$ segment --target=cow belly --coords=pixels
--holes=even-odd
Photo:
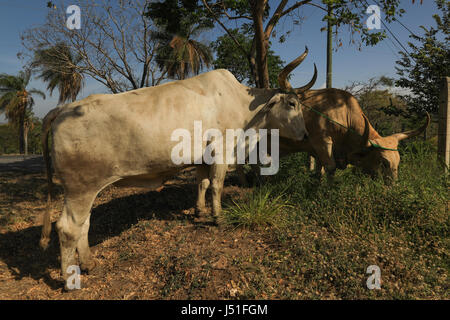
[[[120,180],[115,182],[113,186],[120,187],[136,187],[143,188],[156,189],[162,185],[171,177],[173,176],[173,172],[172,174],[167,173],[167,174],[160,176],[156,176],[152,174],[145,174],[125,177]]]

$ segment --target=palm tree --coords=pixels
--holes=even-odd
[[[26,112],[24,119],[24,151],[25,155],[28,154],[28,133],[32,131],[35,127],[39,120],[34,114],[32,110],[28,109]]]
[[[4,113],[9,123],[18,128],[19,134],[19,151],[22,155],[27,151],[26,140],[26,126],[27,116],[31,111],[34,104],[34,100],[32,96],[36,94],[39,95],[45,99],[45,95],[42,91],[35,89],[27,89],[31,77],[31,73],[30,69],[25,69],[16,76],[5,74],[0,74],[0,113]]]
[[[206,28],[204,26],[190,26],[186,27],[171,38],[164,38],[164,34],[161,38],[166,45],[161,46],[157,55],[156,60],[161,70],[164,70],[170,78],[180,79],[181,80],[186,78],[191,74],[198,74],[202,68],[210,66],[213,59],[211,49],[204,44],[193,39],[193,37]]]
[[[58,88],[59,94],[58,105],[70,101],[75,101],[84,84],[84,76],[79,71],[79,67],[76,66],[81,62],[82,57],[73,53],[68,46],[63,43],[59,43],[52,47],[45,49],[40,49],[35,51],[35,55],[31,65],[32,68],[38,71],[39,75],[38,77],[48,84],[47,87],[51,96],[55,88]]]

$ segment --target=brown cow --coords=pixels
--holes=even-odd
[[[309,138],[299,143],[284,138],[280,138],[280,154],[288,154],[294,152],[305,151],[317,158],[319,171],[323,166],[328,174],[332,175],[337,168],[344,169],[349,163],[361,168],[364,172],[373,176],[381,171],[387,182],[397,178],[400,156],[397,150],[399,141],[416,136],[425,130],[429,124],[431,118],[428,114],[424,125],[418,129],[383,137],[378,134],[368,121],[355,97],[348,92],[337,89],[309,90],[308,92],[298,94],[304,106],[303,114]]]

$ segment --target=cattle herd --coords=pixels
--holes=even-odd
[[[62,275],[64,279],[68,278],[67,270],[74,262],[77,250],[81,269],[88,270],[95,266],[88,243],[88,236],[91,207],[98,193],[108,185],[159,187],[167,180],[189,165],[174,163],[171,156],[174,143],[170,138],[175,129],[183,129],[192,132],[194,121],[201,121],[204,129],[216,129],[223,133],[228,129],[279,129],[279,149],[281,155],[302,151],[308,152],[317,159],[319,170],[322,166],[330,176],[338,168],[345,168],[349,163],[360,167],[370,175],[381,171],[388,182],[396,179],[400,157],[397,149],[399,141],[419,134],[428,126],[430,119],[419,129],[382,137],[373,129],[356,100],[350,93],[335,89],[310,90],[318,76],[316,67],[312,81],[300,88],[293,88],[287,80],[288,76],[307,56],[307,48],[304,53],[284,68],[278,77],[280,89],[260,89],[244,86],[228,71],[223,69],[211,71],[186,80],[175,81],[154,87],[143,88],[118,94],[98,94],[51,110],[44,119],[42,136],[49,188],[49,204],[51,200],[52,180],[52,166],[64,189],[64,205],[61,216],[56,224],[60,242]],[[214,218],[221,214],[221,195],[228,164],[220,163],[206,164],[193,158],[192,162],[196,167],[198,189],[197,212],[205,211],[205,194],[208,187],[212,188],[212,210]],[[45,214],[40,245],[45,249],[48,245],[51,228],[49,209]],[[53,142],[49,151],[48,138],[51,129]]]

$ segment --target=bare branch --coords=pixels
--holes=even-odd
[[[284,16],[284,15],[288,14],[296,9],[301,6],[307,4],[311,4],[309,3],[313,0],[306,0],[298,2],[286,10],[281,13],[280,17]]]
[[[227,12],[227,8],[225,7],[225,3],[222,2],[223,12],[227,17],[228,19],[232,20],[241,19],[245,19],[252,20],[252,18],[253,17],[244,15],[238,16],[234,16],[234,17],[229,15]]]
[[[158,43],[152,36],[152,23],[143,14],[150,0],[120,1],[114,6],[107,1],[80,0],[78,5],[82,7],[83,17],[81,29],[77,30],[69,30],[66,26],[66,14],[63,6],[49,10],[47,18],[44,24],[35,28],[27,29],[22,35],[22,42],[25,49],[23,53],[25,57],[32,59],[35,50],[50,48],[59,43],[65,43],[71,50],[83,59],[77,66],[71,65],[70,67],[92,78],[106,86],[114,93],[142,87],[149,84],[149,73],[153,73],[155,77],[160,77],[161,73],[155,60],[155,52]]]

